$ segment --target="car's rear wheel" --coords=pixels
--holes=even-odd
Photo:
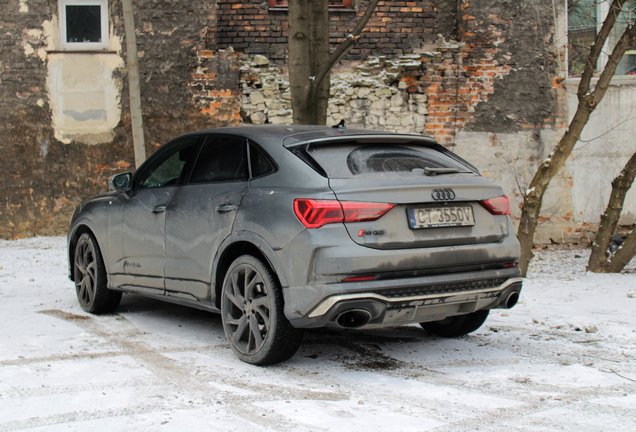
[[[107,289],[107,276],[102,256],[97,242],[93,236],[88,233],[84,233],[79,238],[75,247],[74,260],[74,277],[77,296],[82,309],[90,313],[97,314],[114,312],[120,303],[122,293]]]
[[[283,312],[283,297],[279,283],[269,267],[258,259],[249,255],[243,255],[236,259],[227,271],[223,285],[221,297],[221,308],[224,331],[232,349],[241,360],[254,365],[268,365],[286,360],[293,356],[298,349],[302,340],[303,330],[292,327]]]
[[[465,335],[475,331],[483,325],[487,318],[490,310],[481,310],[476,312],[464,315],[449,317],[438,321],[426,322],[419,324],[429,333],[444,337],[457,337]]]

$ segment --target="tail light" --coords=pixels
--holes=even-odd
[[[296,199],[294,202],[294,212],[304,226],[308,228],[317,228],[331,223],[354,222],[371,221],[376,220],[388,212],[396,204],[359,202],[354,202],[330,200]]]
[[[511,216],[511,209],[510,202],[507,196],[503,195],[498,197],[481,201],[480,204],[489,211],[492,215],[506,215]]]

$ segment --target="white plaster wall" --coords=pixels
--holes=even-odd
[[[579,141],[572,153],[571,163],[573,175],[572,203],[575,222],[595,224],[599,222],[600,216],[605,210],[611,191],[611,182],[620,172],[626,162],[636,150],[636,79],[615,79],[615,84],[610,87],[600,105],[592,115]],[[630,224],[636,221],[636,188],[632,188],[627,195],[620,224]],[[574,115],[578,102],[576,95],[579,80],[568,80],[566,87],[568,91],[568,110],[570,118]]]
[[[24,49],[26,54],[39,56],[41,60],[47,62],[47,77],[46,86],[56,139],[65,143],[73,141],[94,144],[110,142],[114,136],[113,130],[120,121],[121,113],[120,96],[122,85],[121,81],[113,77],[113,72],[125,65],[121,55],[121,40],[115,36],[110,37],[107,51],[96,50],[86,54],[62,51],[58,18],[54,16],[50,21],[45,21],[42,25],[42,30],[34,30],[37,36],[45,39],[47,47],[36,51],[25,41]],[[114,34],[111,25],[110,34]]]
[[[510,198],[513,218],[516,226],[520,216],[523,197],[539,163],[545,159],[564,131],[555,127],[544,129],[529,129],[513,133],[496,133],[458,131],[454,151],[477,167],[483,175],[502,187],[506,195]],[[552,242],[578,242],[582,240],[572,216],[572,174],[570,165],[566,165],[551,183],[544,198],[540,220],[535,237],[535,242],[543,244]]]
[[[113,130],[120,120],[121,108],[119,99],[121,84],[113,78],[113,70],[124,65],[120,56],[116,54],[48,54],[48,64],[47,87],[56,139],[65,143],[74,140],[91,144],[110,142],[113,138]]]
[[[550,243],[550,239],[572,241],[583,240],[590,228],[594,231],[607,205],[611,191],[611,183],[631,156],[636,152],[636,78],[619,78],[614,80],[600,105],[592,115],[564,168],[551,183],[545,196],[541,214],[542,218],[535,237],[535,243]],[[494,134],[460,131],[456,139],[456,152],[476,165],[484,175],[503,187],[505,192],[511,199],[513,216],[518,219],[524,191],[535,172],[538,163],[546,157],[565,132],[561,127],[556,129],[531,130],[510,134]],[[627,193],[620,223],[626,225],[636,223],[636,187]],[[579,81],[575,79],[567,79],[565,95],[569,120],[573,117],[578,105],[576,93]]]

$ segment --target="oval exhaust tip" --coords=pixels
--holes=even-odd
[[[369,323],[371,319],[371,315],[369,311],[362,309],[355,309],[353,310],[349,310],[342,313],[338,316],[336,321],[341,327],[346,328],[359,328]]]
[[[510,309],[516,305],[519,299],[519,292],[512,292],[508,297],[505,303],[506,308]]]

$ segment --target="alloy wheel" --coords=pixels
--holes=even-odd
[[[77,295],[80,302],[83,306],[88,305],[92,302],[96,294],[97,272],[97,266],[94,248],[90,241],[86,238],[82,238],[78,243],[76,247],[75,260],[75,280]]]
[[[270,328],[270,296],[262,275],[252,266],[248,264],[243,264],[233,269],[223,295],[224,322],[230,339],[237,350],[246,355],[254,355],[263,347]]]

